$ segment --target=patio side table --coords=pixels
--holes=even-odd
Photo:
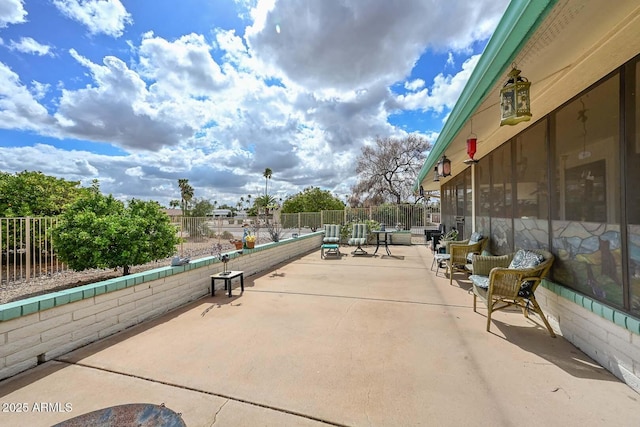
[[[223,280],[225,286],[224,290],[228,290],[228,297],[232,297],[232,279],[239,277],[241,286],[241,292],[245,291],[244,290],[244,282],[243,271],[230,271],[226,272],[221,272],[210,276],[211,280],[211,296],[215,296],[215,280]]]
[[[392,255],[389,248],[389,244],[391,241],[391,236],[393,232],[392,230],[375,230],[371,232],[376,234],[376,249],[374,253],[375,256],[382,242],[386,251],[388,256]],[[383,239],[380,238],[381,235],[383,235]]]

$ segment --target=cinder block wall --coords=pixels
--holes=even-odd
[[[207,257],[179,267],[167,267],[27,299],[7,304],[0,305],[0,379],[6,378],[70,351],[175,309],[210,293],[210,275],[222,271],[223,265],[213,257]],[[253,250],[245,250],[243,255],[233,257],[227,267],[232,270],[244,270],[245,277],[267,270],[280,263],[317,249],[321,246],[322,233],[314,233],[297,238],[259,246]],[[215,287],[224,287],[220,280]]]
[[[615,310],[585,296],[574,292],[567,288],[545,281],[536,291],[536,297],[554,330],[581,350],[640,394],[640,322],[624,313]]]
[[[410,231],[403,231],[399,232],[395,232],[389,236],[391,236],[391,244],[394,245],[412,245],[411,240],[412,236]]]

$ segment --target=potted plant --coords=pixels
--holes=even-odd
[[[252,234],[248,234],[245,238],[245,242],[246,246],[248,249],[252,249],[255,247],[256,237],[256,236]]]
[[[243,249],[243,244],[242,240],[236,239],[232,239],[231,238],[230,243],[234,245],[237,250],[239,250]]]
[[[450,241],[454,241],[456,240],[458,236],[458,232],[457,229],[453,228],[452,229],[443,236],[442,236],[441,240]]]
[[[450,243],[456,241],[458,236],[458,230],[454,228],[451,229],[451,230],[441,237],[439,247],[440,249],[444,249],[444,253],[449,253],[449,248],[448,248]]]

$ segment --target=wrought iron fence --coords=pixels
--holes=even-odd
[[[52,246],[49,233],[51,229],[57,222],[57,218],[37,217],[23,217],[19,218],[0,218],[0,247],[1,251],[0,264],[0,283],[5,283],[11,281],[29,280],[34,277],[50,274],[66,270],[67,266],[58,259]]]
[[[407,205],[388,205],[364,208],[348,208],[344,210],[327,210],[319,212],[280,214],[280,219],[283,227],[303,230],[307,228],[314,230],[321,228],[325,224],[345,224],[360,221],[371,220],[404,230],[419,231],[440,222],[440,211],[438,206]]]
[[[347,224],[351,222],[369,220],[421,234],[424,228],[440,222],[440,212],[438,207],[406,205],[387,205],[378,207],[362,208],[348,208],[344,210],[330,210],[290,214],[276,213],[268,218],[264,217],[236,218],[189,217],[177,216],[170,218],[182,240],[176,250],[177,255],[192,257],[213,254],[213,245],[220,242],[226,243],[230,240],[243,238],[243,225],[247,224],[252,232],[269,241],[274,238],[274,230],[282,238],[309,233],[320,229],[326,224]],[[69,268],[59,260],[50,238],[50,230],[57,224],[58,218],[36,217],[22,217],[20,218],[0,218],[0,285],[12,282],[28,281],[41,276],[64,272]]]

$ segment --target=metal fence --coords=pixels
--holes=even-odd
[[[344,210],[327,210],[319,212],[311,212],[287,214],[280,214],[280,220],[284,228],[296,228],[302,230],[306,228],[313,230],[319,229],[325,224],[345,224],[360,221],[371,220],[404,230],[419,231],[440,222],[440,212],[439,207],[408,204],[404,205],[388,205],[364,208],[348,208]]]
[[[261,240],[271,241],[274,237],[283,238],[309,233],[320,229],[326,224],[347,224],[352,222],[369,220],[421,234],[423,229],[440,222],[440,212],[438,208],[427,206],[401,205],[387,205],[378,207],[362,208],[348,208],[344,210],[331,210],[290,214],[276,213],[270,217],[232,218],[190,217],[175,216],[170,219],[176,227],[181,242],[176,249],[176,254],[191,257],[203,256],[213,254],[213,245],[220,242],[227,243],[233,239],[241,239],[244,232],[243,224],[248,224],[252,232],[258,235]],[[50,230],[57,224],[58,218],[36,217],[23,217],[19,218],[0,218],[0,285],[15,282],[28,281],[38,277],[64,272],[69,268],[58,259],[50,238]]]
[[[34,217],[20,218],[0,218],[0,247],[1,251],[0,284],[10,281],[29,280],[35,277],[63,271],[67,269],[66,265],[58,260],[52,246],[50,238],[50,230],[57,222],[57,218]]]

